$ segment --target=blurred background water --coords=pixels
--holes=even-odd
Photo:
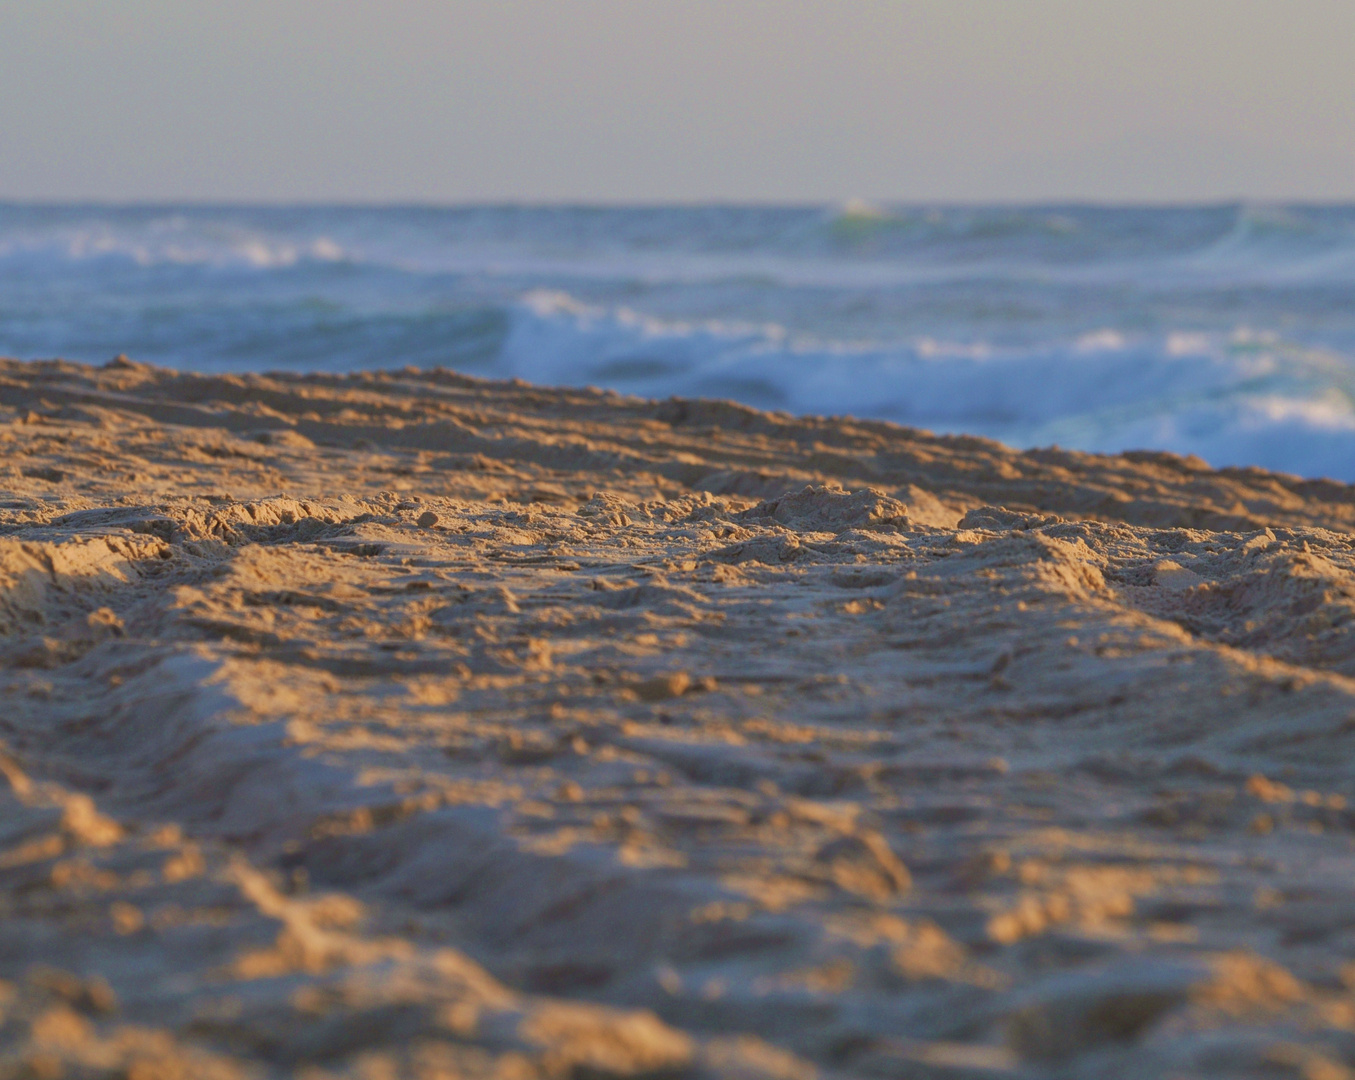
[[[883,418],[938,431],[982,434],[1019,446],[1056,444],[1091,450],[1158,448],[1199,455],[1214,465],[1248,465],[1355,481],[1355,206],[1229,205],[1181,208],[881,206],[853,203],[831,207],[532,208],[528,207],[408,208],[0,205],[0,355],[102,362],[120,351],[144,361],[194,371],[325,370],[444,365],[478,375],[614,388],[627,393],[724,397],[771,410]]]

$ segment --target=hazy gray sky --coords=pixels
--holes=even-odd
[[[1355,198],[1355,2],[1346,0],[439,0],[1,0],[0,5],[0,198],[356,200],[829,200],[852,196],[926,200]]]

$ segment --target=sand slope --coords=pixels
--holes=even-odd
[[[1355,1076],[1355,769],[1355,490],[1157,455],[1030,453],[859,421],[802,420],[711,402],[656,402],[412,372],[352,377],[192,377],[119,362],[102,369],[0,362],[0,1077],[881,1076]]]

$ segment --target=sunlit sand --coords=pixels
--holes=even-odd
[[[791,418],[721,402],[641,399],[413,371],[357,376],[184,376],[119,360],[110,366],[0,363],[0,1076],[742,1076],[1349,1075],[1336,1062],[1355,1025],[1349,994],[1355,704],[1355,496],[1347,486],[1154,454],[1103,457],[922,433],[877,422]]]

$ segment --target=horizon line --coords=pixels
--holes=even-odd
[[[845,197],[816,199],[698,198],[650,199],[496,198],[438,199],[216,198],[203,197],[127,198],[36,198],[0,195],[0,206],[48,209],[152,209],[161,208],[240,209],[426,210],[556,210],[801,209],[850,208],[855,204],[863,208],[990,209],[994,208],[1031,209],[1079,208],[1137,210],[1193,210],[1262,207],[1340,208],[1355,206],[1355,195],[1345,198],[1235,196],[1192,199],[1124,199],[1084,197],[1002,198]]]

